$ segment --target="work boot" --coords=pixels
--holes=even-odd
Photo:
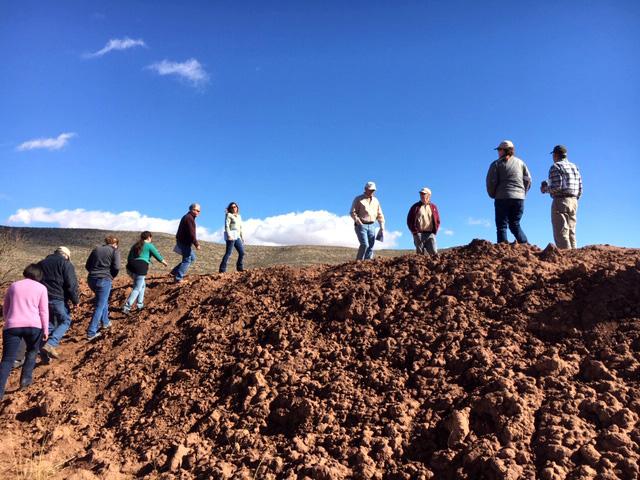
[[[47,343],[42,348],[43,352],[44,351],[50,356],[56,359],[59,359],[59,354],[56,348],[52,346]]]

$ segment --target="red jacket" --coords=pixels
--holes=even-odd
[[[419,201],[412,205],[408,213],[407,220],[407,225],[412,234],[415,234],[419,232],[418,221],[418,213],[421,206],[423,205],[421,201]],[[432,233],[437,234],[440,226],[440,218],[439,213],[437,207],[434,203],[430,203],[432,214],[434,229]]]

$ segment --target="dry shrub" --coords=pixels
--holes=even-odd
[[[12,231],[8,229],[0,229],[0,284],[3,284],[8,281],[16,269],[10,265],[14,263],[11,261],[13,256],[22,242],[22,239],[19,232]]]

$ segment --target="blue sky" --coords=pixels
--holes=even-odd
[[[585,193],[578,210],[578,243],[640,247],[638,218],[640,158],[640,1],[540,1],[256,2],[76,1],[42,2],[0,0],[0,153],[1,159],[0,224],[173,230],[190,201],[203,204],[199,224],[206,239],[219,240],[224,208],[231,201],[238,202],[249,229],[248,242],[268,244],[305,243],[355,245],[355,235],[345,214],[367,180],[375,181],[387,221],[387,246],[413,247],[404,219],[421,186],[429,186],[442,215],[441,247],[465,244],[475,237],[495,240],[493,204],[484,191],[485,174],[500,140],[511,139],[533,175],[534,185],[527,199],[522,225],[531,242],[544,246],[551,241],[550,198],[539,193],[538,184],[547,176],[553,145],[563,143],[583,174]]]

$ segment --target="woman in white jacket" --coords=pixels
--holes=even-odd
[[[242,228],[242,221],[237,203],[231,202],[226,209],[225,220],[225,229],[224,236],[226,244],[226,250],[219,268],[220,273],[226,272],[228,262],[234,246],[238,253],[238,258],[236,264],[236,268],[239,272],[244,271],[243,263],[244,255],[244,242]]]

